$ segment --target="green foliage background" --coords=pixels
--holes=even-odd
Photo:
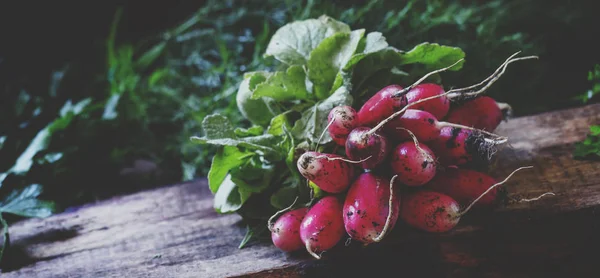
[[[176,182],[206,175],[215,148],[190,144],[189,137],[201,134],[200,123],[206,115],[217,112],[227,116],[235,126],[250,124],[237,112],[235,93],[244,71],[275,68],[274,62],[261,56],[275,30],[289,21],[317,17],[325,13],[356,28],[382,32],[392,46],[405,50],[425,41],[460,47],[466,52],[466,62],[462,70],[444,75],[445,87],[463,86],[482,79],[490,73],[509,55],[519,50],[525,55],[540,55],[540,61],[515,64],[489,92],[492,96],[513,106],[516,115],[525,115],[581,104],[581,94],[588,91],[587,73],[600,58],[592,39],[599,31],[588,28],[595,25],[594,1],[409,1],[230,1],[187,3],[173,1],[173,9],[166,12],[172,20],[161,18],[145,19],[153,24],[141,32],[131,26],[143,12],[130,4],[122,8],[106,4],[98,12],[105,15],[102,27],[88,30],[95,43],[72,55],[62,50],[76,47],[60,44],[62,38],[49,37],[59,54],[52,62],[46,62],[54,53],[49,51],[38,53],[32,46],[32,55],[13,56],[10,49],[0,48],[0,90],[2,97],[0,108],[0,173],[10,173],[0,186],[0,199],[33,184],[41,184],[44,189],[39,198],[56,202],[58,210],[113,195]],[[43,143],[36,146],[30,169],[19,172],[9,172],[41,129],[58,120],[62,127],[53,129]],[[83,108],[66,116],[59,112],[69,103],[81,103]],[[78,42],[76,33],[68,33],[68,43]]]

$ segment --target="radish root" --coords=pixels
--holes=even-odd
[[[324,135],[327,131],[328,129],[333,123],[336,119],[336,114],[334,114],[331,120],[324,129],[319,138],[318,137],[318,141],[314,143],[316,144],[314,152],[315,151],[316,151]]]
[[[367,160],[373,156],[370,156],[361,160],[355,161],[346,159],[342,157],[330,157],[322,155],[319,156],[316,156],[313,158],[318,159],[326,159],[330,161],[341,160],[350,163],[354,164],[358,164],[363,162]]]
[[[386,219],[386,221],[381,233],[376,237],[372,239],[375,242],[380,242],[385,236],[390,228],[391,219],[393,215],[393,196],[394,198],[393,191],[393,187],[395,180],[398,176],[399,175],[394,175],[391,180],[390,183],[390,195],[388,203],[388,215]]]
[[[349,237],[349,239],[348,237],[344,244],[346,247],[350,245],[352,241],[352,238]]]
[[[477,132],[496,138],[505,138],[505,137],[480,129],[475,128],[463,125],[447,122],[438,122],[441,127],[453,127],[463,129],[465,129]]]
[[[321,259],[321,255],[317,254],[314,252],[312,250],[310,246],[310,241],[307,241],[305,245],[307,252],[315,258],[317,259]]]
[[[270,232],[274,232],[273,227],[274,226],[273,221],[276,217],[278,217],[282,214],[290,210],[296,203],[298,199],[298,197],[296,197],[293,203],[289,206],[277,212],[268,219],[267,226]]]
[[[546,192],[537,197],[529,199],[526,198],[518,200],[518,202],[528,202],[540,200],[542,198],[547,195],[556,195],[555,193],[551,192]]]
[[[464,58],[462,58],[457,61],[451,65],[447,67],[435,70],[426,74],[421,78],[415,82],[411,85],[401,90],[395,94],[394,93],[394,97],[397,97],[402,95],[413,89],[414,87],[418,85],[432,75],[446,71],[463,61],[464,61]]]
[[[435,162],[433,158],[423,149],[420,146],[418,140],[412,131],[402,127],[397,127],[397,129],[401,129],[406,131],[412,139],[418,151],[424,156],[425,156],[427,161],[433,163]]]
[[[496,187],[505,183],[517,172],[521,170],[526,169],[533,168],[533,166],[524,166],[526,167],[521,167],[515,170],[510,174],[502,181],[491,186],[468,206],[461,212],[456,216],[457,218],[461,217],[467,213],[479,200],[493,189]]]
[[[396,112],[382,121],[365,134],[365,136],[375,133],[390,121],[403,113],[412,106],[430,100],[446,96],[451,99],[460,96],[473,97],[484,92],[503,75],[508,65],[513,62],[521,60],[532,59],[537,59],[537,56],[528,56],[526,57],[516,58],[512,59],[510,58],[506,61],[489,77],[478,84],[464,88],[454,89],[448,91],[442,94],[422,99],[406,105],[404,108]],[[468,91],[471,89],[486,83],[488,83],[482,88],[476,91]],[[406,93],[406,89],[404,89],[393,96],[396,97]],[[449,68],[444,68],[437,71],[443,71]],[[455,64],[461,61],[462,59],[456,62]],[[510,57],[514,57],[517,53]],[[406,88],[412,87],[412,85]]]

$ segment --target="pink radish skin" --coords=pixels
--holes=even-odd
[[[406,106],[407,102],[406,96],[391,97],[404,88],[398,85],[391,85],[385,87],[379,91],[368,100],[366,101],[358,112],[359,124],[361,126],[373,127],[396,111]]]
[[[341,146],[345,146],[346,139],[348,135],[352,130],[358,126],[358,114],[352,107],[348,106],[338,106],[333,108],[330,112],[328,116],[328,123],[332,123],[328,127],[329,134],[332,138],[335,143]]]
[[[487,161],[495,145],[499,144],[490,139],[484,138],[475,132],[466,129],[451,127],[445,127],[441,129],[440,134],[435,140],[428,142],[428,146],[432,149],[437,156],[438,162],[445,166],[449,166],[454,165],[459,166],[471,161],[475,158]]]
[[[297,167],[301,175],[311,181],[324,191],[331,193],[339,193],[345,191],[352,182],[356,174],[355,166],[352,164],[343,160],[344,158],[338,155],[315,152],[310,151],[301,155],[297,162]]]
[[[436,117],[432,114],[426,111],[411,109],[407,109],[401,117],[397,117],[393,119],[382,128],[385,134],[398,141],[402,141],[411,140],[409,133],[401,128],[407,129],[414,133],[419,142],[428,142],[433,140],[439,136],[441,127],[438,127],[438,122]]]
[[[502,111],[494,99],[487,96],[482,96],[474,99],[470,100],[459,106],[451,109],[447,116],[446,121],[485,130],[490,132],[494,131],[504,118]]]
[[[414,193],[402,196],[402,206],[400,214],[401,219],[411,226],[424,231],[437,233],[441,233],[449,231],[457,225],[460,219],[461,213],[458,202],[452,198],[444,194],[431,191],[419,191]]]
[[[434,178],[428,183],[427,187],[431,190],[445,194],[457,200],[461,205],[465,206],[477,198],[498,181],[484,173],[468,169],[449,168],[442,172],[438,172]],[[498,189],[494,187],[494,189],[482,197],[474,206],[488,206],[493,205],[496,199]]]
[[[272,227],[271,237],[274,245],[281,250],[285,252],[290,252],[302,249],[304,245],[300,237],[300,225],[305,216],[308,211],[308,208],[299,208],[285,213],[279,217]]]
[[[437,119],[441,119],[446,116],[450,108],[450,102],[447,96],[441,96],[441,97],[433,99],[411,106],[411,109],[415,109],[429,112],[434,115]],[[444,89],[440,86],[436,84],[430,83],[426,83],[417,85],[406,94],[407,102],[410,104],[422,99],[435,96],[440,95],[445,93]]]
[[[425,184],[431,180],[436,174],[435,155],[431,149],[422,143],[418,144],[422,151],[419,150],[413,141],[408,141],[398,145],[392,152],[391,166],[394,173],[398,175],[397,179],[404,184],[411,186],[420,186]],[[429,155],[428,158],[425,154]]]
[[[304,245],[309,253],[314,256],[318,253],[331,249],[341,240],[345,233],[342,212],[343,208],[342,203],[336,196],[326,196],[318,201],[315,205],[310,208],[300,225],[300,237]]]
[[[345,149],[347,157],[355,161],[362,161],[360,164],[363,169],[373,169],[382,162],[384,161],[391,148],[386,137],[378,133],[370,133],[370,128],[366,127],[357,127],[349,135],[346,142]]]
[[[389,212],[390,186],[390,180],[386,178],[380,177],[372,173],[362,173],[351,186],[346,196],[343,208],[344,222],[345,229],[351,238],[368,244],[375,242],[382,232],[386,223]],[[399,215],[400,203],[399,192],[395,186],[392,198],[392,213],[387,231],[390,231],[394,226]]]

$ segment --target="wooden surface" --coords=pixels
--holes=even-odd
[[[324,259],[316,261],[303,254],[285,254],[272,247],[269,242],[255,244],[240,250],[237,246],[245,231],[236,215],[220,216],[212,208],[212,200],[205,181],[173,186],[116,198],[43,219],[32,219],[13,224],[10,229],[13,244],[3,265],[2,277],[216,277],[238,276],[259,277],[328,277],[389,274],[406,277],[600,277],[599,253],[600,239],[600,162],[576,161],[571,158],[573,143],[585,138],[589,124],[600,124],[600,104],[585,107],[514,119],[500,126],[498,133],[509,136],[513,148],[505,148],[498,153],[494,167],[490,171],[493,176],[502,178],[519,166],[534,165],[535,169],[518,172],[506,186],[509,195],[530,198],[549,191],[558,194],[533,202],[510,203],[492,212],[475,212],[464,217],[458,227],[450,233],[439,235],[424,234],[399,225],[382,243],[365,247],[352,243],[324,254]]]

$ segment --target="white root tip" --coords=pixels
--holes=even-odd
[[[505,183],[517,172],[524,169],[529,169],[534,167],[532,166],[526,166],[515,169],[511,174],[510,174],[502,181],[491,186],[483,193],[477,198],[467,206],[467,208],[457,215],[457,217],[461,217],[469,211],[480,199],[496,187]]]
[[[321,255],[317,254],[314,252],[312,250],[310,246],[310,241],[307,241],[305,245],[307,252],[312,256],[317,259],[321,259]]]
[[[393,199],[394,195],[393,191],[393,187],[395,180],[398,176],[399,175],[394,175],[391,180],[390,183],[390,195],[388,203],[388,215],[386,219],[386,221],[381,233],[377,236],[378,237],[373,238],[373,242],[380,242],[386,235],[391,225],[391,219],[393,216]]]
[[[350,245],[352,241],[352,238],[348,238],[345,242],[344,244],[346,247]]]
[[[519,202],[530,202],[539,200],[545,196],[550,195],[556,195],[555,193],[551,192],[546,192],[537,197],[529,199],[525,198],[524,199],[520,199]]]

